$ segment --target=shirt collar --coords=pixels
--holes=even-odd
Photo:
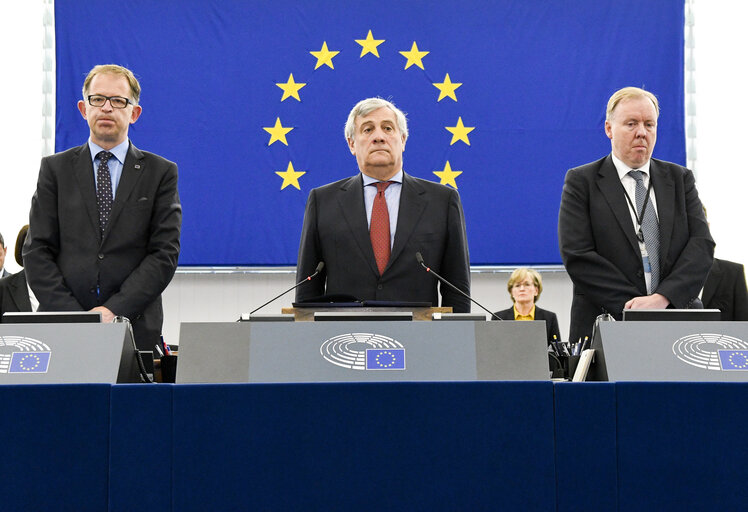
[[[118,160],[120,164],[123,164],[129,148],[129,139],[127,139],[108,151],[113,154],[114,157]],[[92,159],[92,163],[100,151],[107,151],[96,144],[89,138],[88,143]]]
[[[623,179],[632,169],[619,159],[611,152],[612,159],[615,166],[620,179]],[[648,176],[650,175],[649,170],[650,170],[651,158],[642,166],[634,169],[641,171]]]
[[[374,183],[377,183],[381,181],[366,175],[366,174],[362,173],[363,181],[363,186],[365,187]],[[404,173],[402,169],[392,177],[388,181],[397,183],[402,184],[403,176]]]
[[[534,304],[528,315],[521,315],[518,311],[515,304],[513,307],[514,316],[515,320],[518,318],[525,318],[529,317],[533,319],[534,321],[535,315],[536,306]]]

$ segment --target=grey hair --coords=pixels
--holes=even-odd
[[[373,97],[359,101],[350,112],[346,122],[344,132],[346,140],[353,139],[354,135],[356,118],[366,116],[375,110],[383,107],[387,107],[394,112],[399,131],[407,141],[408,131],[406,115],[391,102],[379,97]]]

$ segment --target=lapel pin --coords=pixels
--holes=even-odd
[[[135,164],[134,168],[136,169],[140,169],[141,168],[140,164]]]

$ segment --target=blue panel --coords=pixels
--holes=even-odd
[[[172,385],[165,384],[153,385],[136,384],[132,385],[116,385],[111,387],[111,426],[109,492],[109,512],[148,510],[170,511],[171,507],[172,415]]]
[[[748,423],[748,383],[617,383],[617,396],[619,473],[619,510],[647,510],[670,511],[695,510],[746,510],[745,479],[745,468],[748,455],[745,427]]]
[[[85,73],[95,64],[115,62],[132,68],[141,80],[143,114],[130,132],[133,143],[179,163],[180,189],[184,210],[180,264],[295,264],[306,196],[312,188],[359,172],[343,138],[343,125],[353,104],[374,94],[389,98],[410,115],[410,135],[404,156],[404,169],[414,176],[439,181],[435,174],[449,163],[464,204],[472,264],[560,263],[556,234],[558,208],[565,170],[608,154],[611,146],[603,131],[605,104],[614,90],[629,85],[643,86],[658,95],[662,108],[655,157],[685,163],[683,60],[684,0],[657,0],[546,2],[518,0],[430,1],[379,0],[375,5],[357,0],[303,0],[235,2],[197,0],[98,0],[86,9],[111,14],[127,23],[109,23],[104,30],[80,24],[83,8],[79,2],[55,2],[57,77],[56,145],[58,150],[83,144],[89,132],[76,107]],[[273,127],[279,117],[282,126],[293,128],[283,142],[272,142],[264,127]],[[289,75],[306,86],[285,101],[277,84],[289,82]],[[405,69],[407,60],[400,52],[411,50],[414,42],[426,54],[420,63]],[[333,52],[333,69],[318,62],[309,52],[321,50],[324,41]],[[453,138],[445,127],[456,127],[460,117],[465,127],[475,127],[464,142]],[[463,84],[441,102],[436,84],[446,80]],[[275,173],[287,171],[289,161],[300,175],[297,190]],[[369,29],[374,39],[383,40],[376,53],[360,54]]]
[[[174,392],[174,511],[204,511],[207,503],[214,510],[512,510],[555,510],[554,494],[552,388],[551,383],[389,383],[385,384],[349,384],[176,386]]]
[[[616,511],[617,476],[616,471],[616,433],[615,383],[561,383],[554,385],[556,440],[556,478],[558,507],[556,512],[601,510]]]
[[[100,512],[107,509],[107,484],[109,421],[109,385],[30,385],[26,386],[0,386],[0,401],[5,409],[0,416],[0,435],[2,439],[2,454],[0,458],[0,509],[4,512],[24,512],[34,510],[83,512],[87,511]]]

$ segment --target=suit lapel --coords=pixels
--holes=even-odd
[[[723,277],[724,272],[719,264],[719,260],[714,259],[713,264],[703,289],[702,297],[702,301],[705,306],[711,301]]]
[[[131,143],[130,144],[124,164],[121,177],[115,193],[115,198],[105,234],[105,240],[114,226],[125,204],[129,198],[135,185],[144,171],[143,153]]]
[[[78,148],[73,160],[72,164],[75,176],[78,183],[78,188],[82,196],[85,207],[97,238],[100,242],[99,216],[96,196],[96,192],[91,154],[87,143]]]
[[[622,185],[611,156],[609,155],[605,160],[599,170],[597,182],[599,188],[609,205],[631,248],[639,258],[640,252],[637,238],[636,238],[634,226],[631,219],[631,215],[627,201],[625,197],[625,191]]]
[[[369,265],[372,271],[378,276],[379,274],[370,239],[363,194],[363,179],[361,173],[344,182],[340,189],[340,193],[338,196],[338,203],[343,217],[353,238],[358,246],[364,258]]]
[[[422,197],[425,191],[415,179],[403,172],[403,181],[398,212],[398,217],[394,241],[390,259],[385,272],[402,253],[415,228],[418,224],[426,205],[426,200]]]
[[[31,307],[28,290],[25,277],[21,277],[17,278],[14,278],[11,284],[11,290],[10,288],[11,297],[16,306],[18,311],[31,311]],[[24,272],[23,268],[20,272]]]
[[[659,227],[660,249],[660,258],[661,266],[666,260],[665,256],[668,254],[674,223],[675,191],[674,183],[671,176],[653,159],[650,161],[650,173],[657,203],[657,211]],[[660,268],[660,276],[666,275],[666,269]]]

